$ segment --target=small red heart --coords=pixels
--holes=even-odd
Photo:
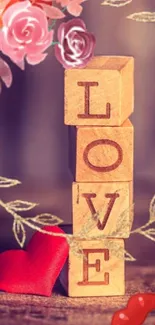
[[[69,246],[66,239],[59,236],[54,236],[43,234],[37,231],[33,236],[28,245],[26,250],[14,250],[6,251],[0,254],[0,290],[12,293],[19,293],[36,294],[46,296],[51,296],[52,289],[59,274],[64,265],[69,253]],[[59,227],[55,226],[43,227],[47,231],[57,233],[64,233]]]
[[[145,294],[137,294],[131,297],[129,300],[126,308],[116,312],[113,317],[111,325],[142,325],[144,322],[147,316],[151,311],[155,309],[155,294],[147,293]]]

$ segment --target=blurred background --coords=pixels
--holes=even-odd
[[[51,212],[56,214],[64,220],[64,224],[71,224],[71,186],[72,178],[68,168],[68,127],[64,125],[64,101],[63,84],[64,70],[54,56],[53,49],[50,47],[48,56],[44,62],[37,66],[27,66],[24,72],[11,63],[14,80],[12,87],[8,90],[4,88],[0,100],[0,175],[5,177],[16,178],[21,181],[22,185],[8,189],[0,189],[0,197],[5,201],[20,199],[40,203],[38,210],[33,212]],[[131,118],[135,128],[135,164],[134,173],[135,191],[134,195],[135,207],[135,216],[134,227],[140,226],[146,222],[149,216],[149,203],[155,192],[155,39],[154,35],[155,23],[138,23],[125,18],[131,13],[141,11],[155,11],[155,5],[152,0],[133,0],[132,4],[119,8],[100,6],[101,0],[89,0],[84,3],[82,17],[85,21],[89,31],[95,34],[97,42],[95,55],[129,55],[135,57],[135,111]],[[155,263],[155,258],[154,254],[155,244],[139,235],[133,235],[126,242],[126,247],[137,259],[140,264]],[[9,248],[18,247],[12,235],[12,218],[0,208],[0,251]],[[32,231],[28,230],[28,240]]]

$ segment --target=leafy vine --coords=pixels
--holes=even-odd
[[[107,235],[95,236],[89,236],[89,232],[95,227],[98,221],[102,215],[102,211],[98,212],[94,215],[90,216],[80,232],[75,235],[62,233],[58,234],[51,231],[47,231],[41,227],[44,226],[54,226],[59,225],[64,221],[56,216],[49,213],[44,213],[37,215],[34,217],[28,217],[24,218],[18,213],[28,211],[36,207],[38,204],[26,201],[18,200],[12,201],[6,203],[0,200],[0,206],[4,208],[13,218],[13,225],[12,229],[16,240],[22,249],[23,248],[26,240],[26,232],[25,225],[32,229],[48,235],[55,236],[65,237],[75,255],[82,256],[83,254],[82,248],[79,239],[100,240],[104,240],[108,237]],[[150,202],[149,215],[149,219],[147,223],[131,231],[129,235],[140,234],[155,242],[155,228],[152,227],[155,222],[155,195]],[[106,245],[111,249],[111,253],[121,259],[132,262],[136,260],[130,253],[119,246],[119,242],[117,245],[113,243],[113,240],[108,239]],[[131,230],[132,225],[133,215],[134,209],[134,205],[125,210],[119,217],[118,227],[117,231],[121,232],[121,230],[124,225],[124,221],[129,213],[130,211],[130,216],[129,225]],[[0,177],[0,188],[7,188],[21,184],[18,180]],[[112,233],[110,237],[115,236],[115,233]]]
[[[155,12],[143,11],[144,12],[139,12],[130,14],[127,18],[133,20],[137,22],[155,22]],[[118,7],[117,8],[125,6],[130,4],[134,1],[132,0],[105,0],[100,4],[102,5],[114,7]]]

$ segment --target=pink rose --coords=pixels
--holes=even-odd
[[[43,10],[35,6],[32,6],[29,1],[26,0],[21,2],[11,5],[4,13],[2,17],[3,21],[3,29],[1,29],[0,34],[1,51],[6,55],[15,63],[22,69],[24,69],[24,59],[25,57],[28,63],[34,65],[39,63],[44,60],[48,53],[42,53],[51,45],[53,38],[53,31],[48,32],[48,22],[45,14]]]
[[[58,39],[59,43],[55,47],[55,53],[56,57],[60,62],[63,66],[65,68],[74,68],[85,67],[88,62],[93,57],[94,53],[95,43],[95,39],[94,35],[88,32],[84,23],[82,19],[76,18],[75,18],[65,23],[61,24],[58,30]]]

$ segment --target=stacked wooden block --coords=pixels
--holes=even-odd
[[[89,231],[88,235],[94,237],[104,235],[108,237],[103,240],[79,240],[83,251],[82,259],[77,256],[70,250],[69,262],[68,287],[68,295],[74,297],[81,296],[99,296],[122,295],[125,293],[124,265],[124,260],[117,255],[114,251],[121,250],[124,246],[124,239],[129,237],[131,224],[131,215],[130,208],[132,204],[133,195],[133,126],[128,118],[133,111],[133,102],[134,94],[133,79],[134,61],[132,57],[106,57],[102,56],[93,58],[86,68],[69,70],[65,71],[65,124],[69,125],[76,126],[76,164],[75,181],[72,188],[73,226],[73,234],[80,234],[90,219],[95,217],[96,213],[102,211],[94,227]]]

